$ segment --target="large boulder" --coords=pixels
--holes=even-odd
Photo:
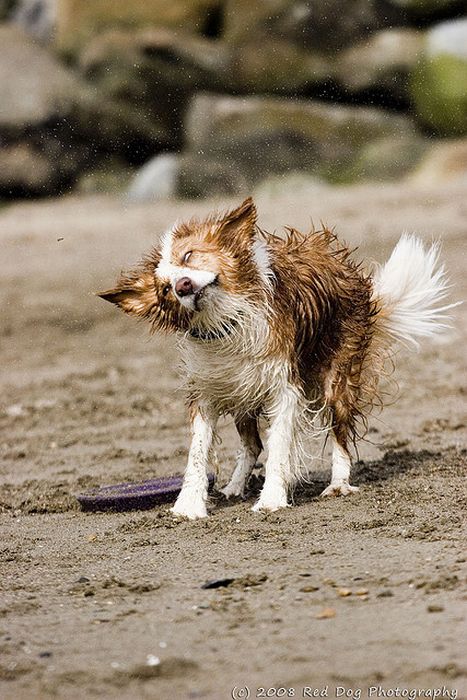
[[[428,30],[425,41],[423,58],[417,68],[412,72],[412,94],[417,118],[425,126],[442,135],[467,135],[467,18],[442,22]]]
[[[129,162],[142,162],[153,152],[169,143],[168,134],[161,125],[124,103],[105,99],[95,90],[88,86],[15,26],[2,25],[0,32],[0,150],[6,170],[11,173],[11,188],[3,175],[0,193],[10,196],[16,191],[49,193],[58,191],[72,183],[80,171],[100,160],[103,154],[119,151],[125,153]],[[19,168],[12,170],[13,153],[18,153]],[[37,164],[34,175],[27,170],[33,158]],[[49,176],[47,163],[53,167],[53,177]]]
[[[237,97],[204,94],[195,97],[188,112],[185,126],[187,135],[187,150],[180,154],[164,154],[156,157],[143,166],[130,186],[129,197],[136,200],[153,200],[176,197],[198,198],[207,196],[240,194],[273,177],[295,177],[299,173],[336,182],[344,182],[374,178],[383,180],[399,177],[409,171],[420,158],[425,148],[424,140],[417,136],[409,119],[399,115],[391,115],[376,109],[336,106],[314,101],[255,96]]]
[[[209,28],[213,21],[213,12],[216,13],[219,5],[218,0],[131,0],[111,0],[57,0],[58,5],[56,35],[57,48],[66,52],[74,52],[93,35],[111,27],[130,27],[135,28],[156,26],[173,28],[201,34],[209,33]]]
[[[417,65],[422,53],[423,43],[423,36],[422,32],[407,28],[393,28],[374,33],[339,54],[336,69],[336,78],[349,93],[361,93],[367,91],[376,91],[387,95],[399,101],[407,102],[410,94],[410,84],[409,77],[411,72]]]
[[[186,126],[189,150],[230,165],[240,171],[247,181],[255,183],[268,174],[305,170],[335,181],[343,181],[351,177],[355,165],[363,148],[386,137],[401,141],[414,137],[415,131],[410,119],[404,116],[391,114],[379,109],[326,104],[315,101],[253,96],[249,97],[235,97],[208,95],[195,96],[188,114]]]

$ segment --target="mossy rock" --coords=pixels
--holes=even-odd
[[[427,37],[424,56],[419,65],[412,74],[411,89],[417,119],[425,126],[430,128],[440,135],[467,135],[467,19],[442,23],[429,32]]]
[[[392,137],[375,140],[365,145],[360,152],[352,166],[345,174],[347,181],[359,181],[363,180],[380,181],[396,180],[413,171],[417,166],[428,149],[429,140],[415,135],[411,137]]]
[[[412,80],[412,93],[415,105],[415,113],[420,122],[426,126],[431,127],[441,135],[467,135],[467,61],[445,54],[432,59],[425,59],[415,71]]]

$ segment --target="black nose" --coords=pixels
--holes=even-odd
[[[193,285],[191,280],[187,277],[183,277],[176,282],[175,289],[176,294],[181,297],[189,295],[194,293]]]

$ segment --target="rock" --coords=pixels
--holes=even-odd
[[[235,165],[250,185],[254,185],[267,175],[298,171],[308,171],[319,177],[340,181],[347,180],[362,149],[375,141],[388,137],[403,139],[415,133],[410,119],[400,115],[393,115],[378,109],[325,104],[317,101],[295,100],[272,97],[236,97],[200,95],[195,97],[187,116],[186,130],[189,151]]]
[[[286,40],[272,36],[259,41],[257,37],[252,40],[231,47],[230,60],[230,69],[226,75],[225,85],[235,91],[244,91],[256,93],[270,92],[275,93],[295,94],[306,91],[309,87],[332,79],[334,75],[334,69],[332,61],[322,53],[310,52]]]
[[[46,51],[37,46],[17,28],[4,24],[0,29],[0,43],[2,47],[0,58],[0,131],[19,131],[32,124],[44,123],[58,116],[69,114],[76,99],[77,84],[73,75],[62,66]]]
[[[218,195],[232,196],[245,192],[247,188],[246,182],[234,165],[214,159],[207,158],[200,154],[185,153],[187,154],[164,154],[157,156],[144,165],[135,178],[128,192],[128,197],[133,200],[140,201],[148,201],[178,197],[193,199]]]
[[[173,154],[162,154],[152,159],[141,168],[132,183],[128,191],[128,196],[131,200],[140,201],[147,201],[171,198],[176,197],[178,189],[178,177],[180,156]]]
[[[467,17],[438,24],[427,32],[424,48],[424,56],[420,64],[413,72],[411,86],[416,116],[423,125],[442,135],[467,135]]]
[[[100,93],[112,98],[132,103],[137,108],[151,114],[157,114],[157,118],[170,135],[172,147],[180,144],[182,137],[180,131],[183,114],[190,96],[201,85],[213,88],[220,82],[228,64],[225,49],[220,45],[199,37],[192,36],[166,29],[149,29],[132,31],[115,29],[95,37],[82,51],[79,62],[82,75],[96,86]]]
[[[152,152],[169,143],[167,132],[163,126],[152,121],[146,114],[120,101],[103,98],[99,92],[83,83],[75,74],[63,66],[44,49],[22,33],[16,26],[4,25],[0,27],[0,42],[2,49],[0,56],[0,138],[3,143],[2,152],[3,162],[8,165],[11,181],[2,178],[1,193],[10,197],[10,192],[55,193],[71,184],[81,170],[101,160],[103,155],[117,151],[126,156],[128,162],[141,162]],[[19,158],[18,166],[13,167],[12,156],[15,152]]]
[[[360,181],[380,180],[384,181],[398,179],[410,173],[417,165],[424,155],[428,147],[429,141],[421,136],[415,134],[402,137],[388,137],[376,140],[364,146],[357,157],[351,173],[351,180]]]
[[[19,0],[14,10],[11,14],[11,20],[17,24],[27,33],[42,43],[49,43],[54,35],[57,15],[57,0]]]
[[[208,33],[219,4],[217,0],[133,0],[129,2],[125,0],[91,0],[57,0],[58,6],[56,37],[57,48],[66,52],[73,52],[95,34],[111,27],[146,27],[150,26],[169,27],[199,34]]]
[[[355,0],[351,3],[341,0],[315,0],[309,3],[302,0],[234,0],[227,0],[224,16],[224,36],[227,41],[236,44],[241,44],[259,37],[274,36],[293,43],[308,50],[327,52],[347,46],[373,30],[382,27],[397,15],[397,11],[392,15],[386,6],[383,11],[376,0]]]
[[[407,102],[409,94],[409,76],[420,58],[423,44],[423,33],[407,28],[395,28],[377,32],[339,54],[336,70],[336,78],[348,91],[353,93],[371,90],[383,91],[392,97]]]
[[[0,192],[9,197],[18,197],[27,194],[40,195],[45,188],[46,193],[52,191],[58,187],[55,169],[52,163],[32,146],[26,142],[0,147]]]
[[[454,140],[441,141],[434,145],[428,152],[410,178],[411,182],[420,185],[428,186],[437,185],[456,180],[463,181],[467,184],[467,139],[458,139]]]

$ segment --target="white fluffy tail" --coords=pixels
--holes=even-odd
[[[373,278],[374,298],[380,309],[377,322],[379,329],[390,341],[418,347],[417,337],[432,336],[449,327],[449,317],[445,312],[458,304],[441,305],[447,295],[449,286],[444,266],[439,264],[439,244],[434,244],[427,250],[420,239],[412,235],[404,234],[395,247],[388,261],[376,271]]]

